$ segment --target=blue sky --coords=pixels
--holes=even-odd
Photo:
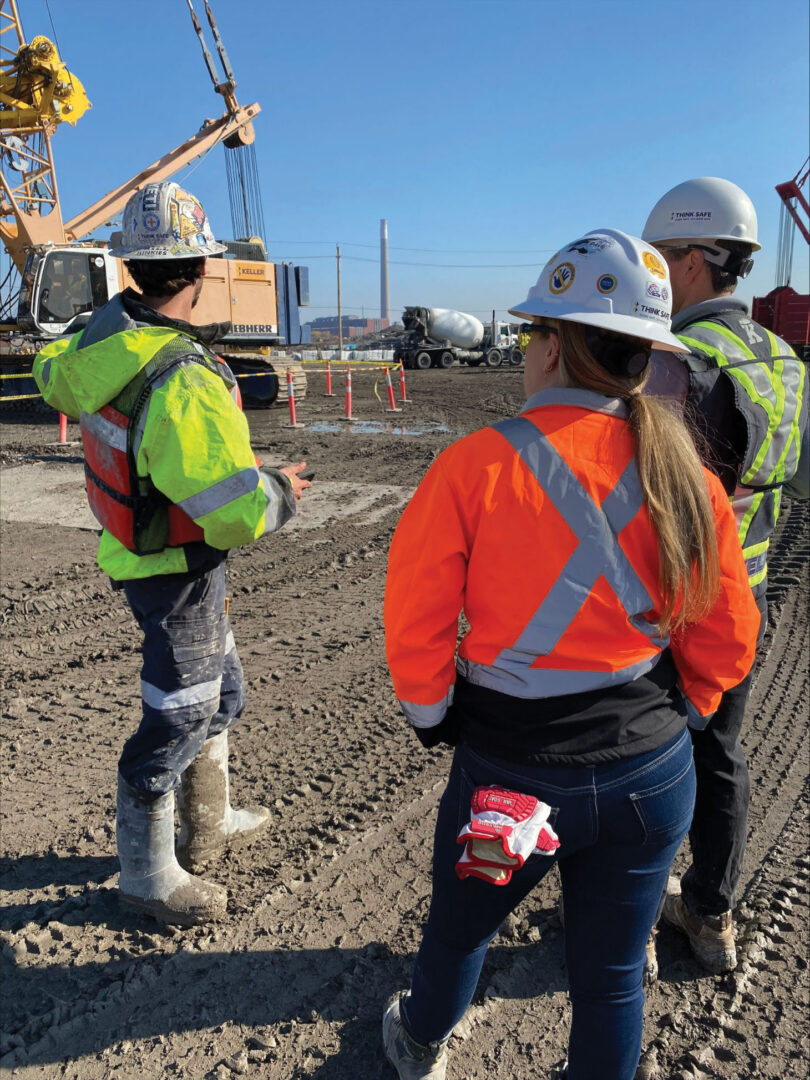
[[[698,175],[725,176],[746,189],[757,207],[763,252],[739,292],[745,299],[773,288],[780,203],[773,186],[794,176],[808,153],[808,12],[805,0],[646,0],[298,0],[211,0],[235,72],[240,103],[260,102],[256,146],[271,257],[309,265],[313,317],[336,311],[334,245],[341,244],[343,312],[379,314],[379,220],[388,219],[392,318],[407,304],[454,307],[484,316],[520,301],[553,251],[592,227],[612,226],[638,235],[654,202],[674,184]],[[66,219],[194,133],[206,117],[220,115],[221,99],[213,92],[184,0],[19,0],[26,35],[56,36],[64,62],[82,80],[94,108],[73,129],[63,124],[53,141],[60,194]],[[223,150],[218,148],[180,177],[203,201],[217,236],[232,236]],[[807,247],[796,235],[792,284],[808,292]],[[194,0],[198,16],[207,29],[202,0]]]

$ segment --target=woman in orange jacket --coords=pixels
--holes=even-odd
[[[392,997],[382,1019],[385,1052],[401,1078],[445,1077],[447,1039],[472,998],[487,946],[503,920],[557,861],[566,911],[566,951],[572,1006],[568,1080],[632,1080],[640,1056],[645,948],[671,863],[691,821],[695,784],[687,725],[706,726],[724,691],[744,679],[754,659],[759,616],[749,590],[732,512],[719,480],[702,468],[683,422],[662,402],[642,395],[652,347],[678,351],[683,347],[671,333],[667,267],[649,246],[620,232],[604,228],[559,250],[514,314],[530,319],[525,369],[526,404],[519,416],[475,433],[448,448],[433,464],[403,515],[391,546],[385,605],[387,656],[400,706],[423,744],[457,746],[436,826],[431,909],[409,991]],[[460,611],[470,626],[456,650]]]

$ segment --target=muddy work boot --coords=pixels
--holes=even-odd
[[[446,1050],[448,1039],[423,1045],[416,1042],[405,1029],[400,1013],[400,1000],[406,996],[405,992],[399,992],[389,999],[383,1016],[382,1027],[383,1044],[386,1056],[401,1080],[445,1080],[447,1059]]]
[[[199,755],[183,773],[178,794],[178,809],[180,828],[177,846],[177,856],[182,866],[192,871],[200,868],[226,848],[236,847],[249,842],[267,827],[270,815],[267,809],[259,807],[235,811],[229,803],[228,732],[224,731],[205,741]]]
[[[119,882],[120,899],[124,906],[149,915],[165,923],[187,926],[218,920],[226,913],[227,893],[224,888],[188,874],[177,862],[174,847],[174,794],[170,793],[151,800],[129,787],[119,774],[118,783],[116,826],[118,854],[121,867]]]
[[[730,910],[716,917],[700,917],[692,914],[681,897],[678,884],[671,879],[665,900],[662,915],[663,920],[686,935],[693,953],[705,969],[714,974],[720,974],[734,970],[737,963],[737,956],[732,921],[732,914]]]

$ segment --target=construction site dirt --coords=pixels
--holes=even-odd
[[[96,535],[84,507],[78,426],[69,424],[67,445],[57,445],[56,414],[19,411],[2,414],[2,656],[5,680],[0,738],[2,778],[2,1025],[0,1063],[15,1077],[119,1078],[146,1077],[353,1080],[394,1076],[381,1051],[380,1018],[387,996],[406,985],[428,905],[433,824],[452,752],[423,750],[399,712],[385,664],[382,605],[388,546],[404,503],[438,452],[457,437],[518,412],[523,402],[521,370],[456,369],[408,372],[408,404],[389,414],[383,371],[354,369],[352,414],[367,425],[338,422],[344,408],[342,372],[333,371],[335,398],[324,397],[325,374],[313,371],[293,429],[283,407],[248,413],[255,451],[269,464],[306,460],[317,476],[290,527],[230,556],[230,615],[248,683],[248,707],[231,737],[233,803],[261,802],[273,811],[269,833],[249,848],[230,853],[207,873],[229,889],[228,912],[221,924],[174,929],[119,909],[114,831],[116,764],[122,743],[139,721],[139,635],[122,597],[95,566]],[[640,1078],[806,1078],[808,1074],[808,567],[810,532],[807,505],[785,502],[771,558],[770,620],[744,734],[753,790],[748,840],[738,913],[738,968],[727,976],[709,976],[696,964],[683,937],[666,927],[658,933],[659,979],[648,991]],[[570,1016],[555,870],[506,923],[490,948],[473,1005],[451,1040],[448,1078],[547,1079],[564,1059]]]

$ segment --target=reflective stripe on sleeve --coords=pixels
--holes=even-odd
[[[445,698],[437,703],[429,705],[422,705],[400,700],[400,705],[404,714],[413,727],[421,729],[431,728],[438,725],[444,718],[450,705],[452,704],[455,686],[451,685]]]
[[[201,705],[211,701],[217,702],[219,699],[222,679],[220,675],[217,679],[166,692],[147,682],[141,680],[141,692],[144,703],[159,711],[170,711],[194,705]]]
[[[690,729],[695,730],[702,730],[706,728],[714,715],[714,711],[706,715],[701,715],[692,702],[682,692],[682,696],[686,707],[687,715],[687,724]]]
[[[281,528],[289,516],[289,512],[286,502],[279,492],[273,478],[266,473],[260,471],[259,474],[265,494],[268,500],[268,505],[265,512],[264,534],[271,533]]]
[[[226,635],[225,640],[224,653],[225,657],[235,650],[236,646],[233,633],[230,629]]]
[[[259,485],[259,473],[255,467],[250,467],[224,479],[196,494],[176,503],[176,505],[193,519],[198,519],[219,509],[238,498],[255,490]]]

